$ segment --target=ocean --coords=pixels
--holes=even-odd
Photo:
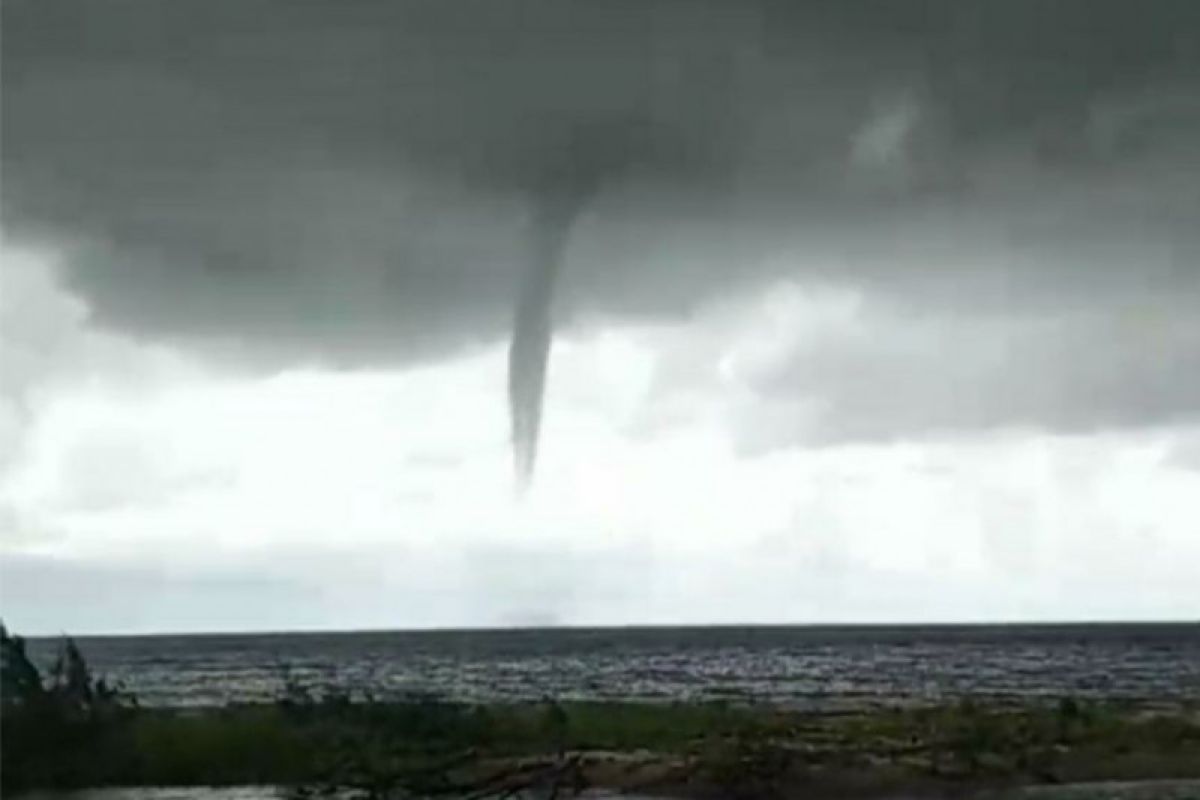
[[[1187,699],[1200,700],[1200,624],[610,628],[231,634],[80,637],[76,639],[96,674],[120,682],[146,706],[204,706],[275,699],[289,678],[320,692],[335,690],[387,700],[425,694],[458,701],[516,701],[548,698],[654,701],[697,700],[764,701],[796,708],[830,711],[937,702],[967,697],[1020,701],[1071,696],[1170,705]],[[43,665],[53,661],[56,639],[30,639],[30,654]]]

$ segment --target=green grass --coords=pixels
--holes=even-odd
[[[3,789],[129,785],[331,784],[409,781],[422,766],[437,765],[465,753],[478,760],[557,753],[561,750],[650,751],[667,759],[689,755],[699,778],[729,791],[745,783],[745,794],[765,796],[770,785],[837,778],[902,784],[913,781],[1038,781],[1064,779],[1200,777],[1200,725],[1193,710],[1151,717],[1112,707],[1066,703],[1058,707],[999,708],[971,704],[842,715],[814,715],[769,708],[714,704],[565,703],[470,706],[427,701],[391,704],[353,704],[341,702],[244,706],[189,712],[128,708],[100,719],[49,719],[18,709],[3,716]]]

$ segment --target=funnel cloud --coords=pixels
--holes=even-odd
[[[784,343],[770,372],[745,387],[780,415],[790,443],[801,396],[826,406],[823,440],[933,430],[950,402],[954,427],[1029,424],[1053,430],[1091,419],[1148,425],[1187,416],[1197,399],[1195,383],[1164,365],[1194,362],[1193,308],[1200,299],[1200,195],[1200,7],[1190,2],[932,0],[918,3],[669,0],[289,1],[180,0],[167,7],[150,0],[10,0],[4,4],[3,206],[5,235],[62,252],[62,281],[87,305],[92,323],[125,336],[169,343],[234,368],[267,373],[301,365],[353,369],[429,363],[508,338],[511,429],[517,474],[527,481],[535,463],[551,334],[590,318],[671,324],[696,318],[715,303],[785,284],[859,293],[883,320],[975,320],[947,373],[974,386],[997,386],[1031,331],[1066,328],[1068,345],[1052,360],[1065,371],[1105,360],[1087,349],[1088,330],[1135,332],[1153,352],[1141,363],[1122,348],[1113,363],[1134,365],[1149,401],[1115,377],[1099,393],[1068,386],[1023,392],[1011,408],[963,408],[1002,403],[990,389],[922,400],[939,383],[928,375],[898,392],[897,406],[876,402],[908,364],[922,364],[935,337],[919,333],[921,353],[903,351],[889,335],[812,352],[809,343]]]
[[[214,630],[226,627],[649,623],[1200,617],[1194,566],[1200,559],[1200,1],[1183,0],[3,0],[0,58],[0,551],[5,622],[20,631]],[[113,602],[80,604],[74,585]]]
[[[537,217],[532,234],[535,244],[526,272],[522,279],[520,295],[516,306],[508,368],[510,414],[514,465],[519,488],[524,490],[532,478],[536,457],[552,332],[552,304],[555,284],[560,270],[573,213],[562,209],[552,209],[553,213]]]

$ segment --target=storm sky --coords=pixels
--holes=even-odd
[[[616,623],[1200,618],[1200,4],[1180,2],[764,0],[7,0],[3,5],[3,267],[0,290],[0,614],[22,632]],[[537,469],[521,495],[513,471],[513,423],[519,468]]]

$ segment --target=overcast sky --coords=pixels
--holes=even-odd
[[[726,2],[695,0],[341,0],[6,0],[3,6],[3,265],[0,294],[0,611],[9,627],[30,633],[484,625],[1200,618],[1200,5],[1192,2]],[[554,320],[536,474],[523,495],[514,477],[507,385],[514,315],[548,251],[558,279],[535,294]],[[512,363],[537,372],[537,347]]]

